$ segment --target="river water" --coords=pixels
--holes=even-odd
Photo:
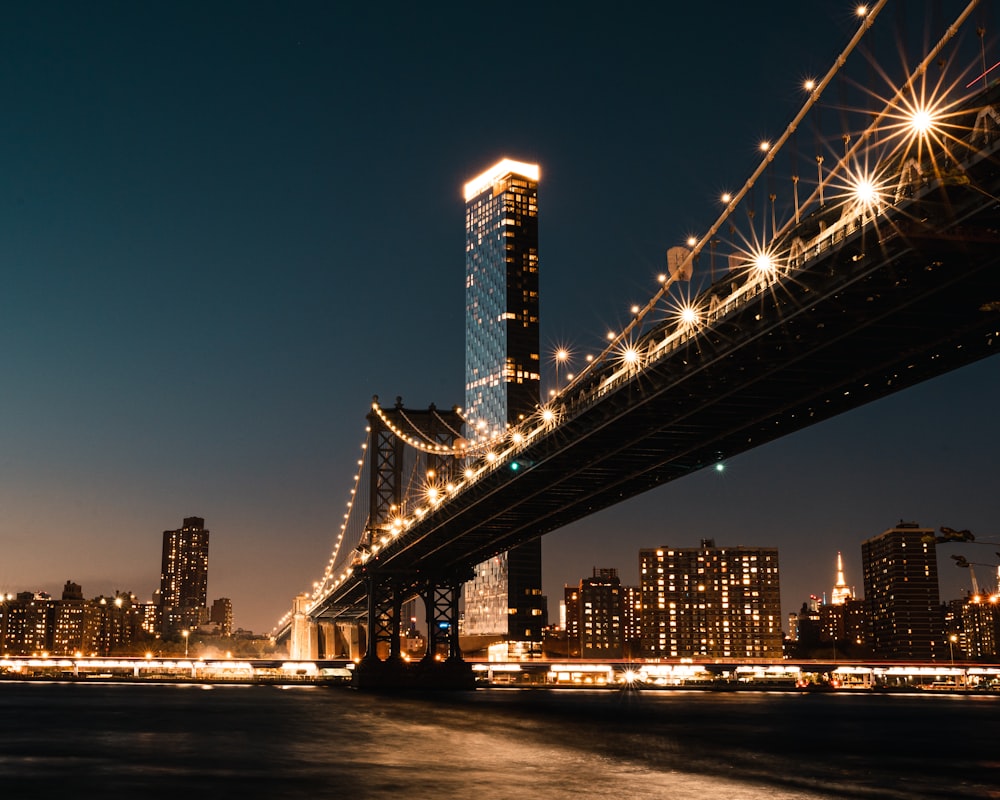
[[[364,695],[345,688],[0,682],[0,792],[6,797],[158,797],[391,798],[643,798],[753,800],[803,800],[819,798],[1000,798],[1000,697],[829,694],[483,689],[474,692],[411,696]]]

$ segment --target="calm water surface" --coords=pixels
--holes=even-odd
[[[212,797],[337,798],[644,798],[754,800],[801,800],[825,798],[1000,798],[1000,747],[994,735],[1000,719],[1000,697],[809,695],[770,693],[738,693],[490,690],[418,697],[359,694],[349,689],[0,682],[0,789],[5,797],[174,797],[196,792]]]

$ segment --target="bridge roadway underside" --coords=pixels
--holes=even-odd
[[[566,406],[562,423],[549,434],[536,437],[517,457],[527,467],[515,472],[501,465],[433,511],[379,553],[361,572],[412,576],[413,582],[461,572],[485,559],[604,508],[792,432],[998,352],[1000,324],[1000,212],[996,203],[968,186],[948,186],[910,204],[896,220],[882,218],[763,287],[754,298],[599,399]],[[347,582],[326,599],[323,614],[360,613],[365,589],[359,580]],[[987,159],[975,177],[978,186],[1000,195],[997,166]]]

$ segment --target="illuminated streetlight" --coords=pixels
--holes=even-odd
[[[185,659],[189,658],[188,657],[188,650],[190,631],[186,629],[182,631],[182,635],[184,639],[185,649]]]
[[[763,274],[769,274],[773,272],[775,268],[775,265],[772,257],[769,253],[763,252],[756,255],[753,260],[753,265],[756,271]]]
[[[732,196],[728,191],[722,194],[720,199],[722,203],[728,204],[732,201]]]
[[[919,135],[925,135],[935,126],[935,120],[934,116],[930,110],[926,108],[915,108],[909,116],[909,125],[914,132]]]
[[[803,87],[805,91],[809,92],[813,91],[816,85],[814,80],[810,78],[804,81]]]
[[[872,181],[866,178],[863,178],[858,180],[853,189],[855,198],[858,202],[869,205],[875,202],[878,196],[878,193]]]
[[[952,666],[954,666],[954,652],[953,648],[958,638],[956,634],[951,634],[949,637],[949,642],[950,658]]]
[[[569,351],[564,347],[560,347],[556,352],[555,358],[556,366],[556,390],[559,391],[559,367],[564,364],[569,360]],[[550,392],[550,394],[555,394],[555,392]]]

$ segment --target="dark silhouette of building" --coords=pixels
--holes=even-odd
[[[164,531],[161,570],[161,579],[159,596],[161,631],[164,636],[175,637],[184,629],[192,629],[207,619],[207,579],[209,544],[209,531],[204,528],[204,518],[187,517],[180,529]]]
[[[624,593],[616,568],[595,568],[591,577],[581,579],[578,587],[565,587],[566,635],[568,655],[586,658],[621,658],[624,652],[625,630],[624,621]]]
[[[466,371],[464,416],[469,440],[484,440],[502,436],[509,425],[534,413],[540,401],[540,365],[538,283],[538,227],[537,212],[538,166],[504,159],[465,185],[466,217]],[[473,580],[466,585],[463,632],[469,636],[508,640],[510,656],[540,653],[543,629],[547,623],[546,603],[541,591],[541,542],[536,540],[477,565]]]
[[[209,620],[221,636],[230,636],[232,633],[232,626],[233,616],[232,603],[229,598],[220,598],[213,601],[210,613]]]
[[[871,628],[873,652],[880,658],[928,660],[947,656],[942,610],[939,599],[935,530],[920,528],[917,523],[900,521],[897,525],[862,543],[864,590]]]

